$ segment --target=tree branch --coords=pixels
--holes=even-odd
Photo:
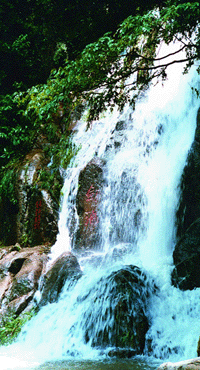
[[[130,75],[139,71],[151,71],[155,70],[162,69],[158,75],[156,76],[151,76],[150,80],[151,80],[156,77],[157,77],[163,73],[163,68],[164,69],[165,69],[169,66],[178,63],[183,63],[191,60],[195,60],[196,56],[188,58],[179,60],[174,60],[172,61],[161,65],[148,67],[139,67],[135,66],[135,68],[128,71],[120,76],[116,79],[114,79],[111,81],[107,81],[104,83],[87,92],[90,93],[92,92],[97,95],[100,95],[100,93],[96,91],[95,93],[94,89],[105,88],[106,86],[113,85],[111,84],[115,85],[120,81],[129,77],[130,77]],[[134,84],[132,83],[128,84],[123,86],[126,87]],[[171,53],[171,55],[174,55],[174,53]],[[135,83],[137,84],[137,80]]]

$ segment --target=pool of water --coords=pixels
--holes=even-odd
[[[92,361],[62,361],[48,362],[35,368],[35,370],[156,370],[161,363],[155,361],[150,364],[147,361],[138,359],[122,360],[118,360],[114,360]]]

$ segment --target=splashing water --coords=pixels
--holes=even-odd
[[[96,155],[105,161],[105,178],[100,211],[100,221],[102,237],[97,249],[89,259],[79,259],[84,273],[73,288],[66,283],[58,302],[46,305],[26,326],[16,343],[0,350],[0,358],[3,364],[3,356],[9,357],[10,368],[31,368],[44,361],[75,357],[78,358],[97,359],[106,355],[106,353],[92,347],[91,340],[86,343],[85,332],[89,322],[94,322],[94,327],[91,336],[101,329],[101,325],[112,325],[113,318],[108,316],[108,322],[102,323],[101,317],[109,307],[110,301],[105,299],[102,306],[94,305],[97,290],[106,296],[104,283],[102,279],[123,266],[132,264],[141,267],[153,277],[160,289],[158,294],[150,298],[148,313],[151,325],[146,338],[146,354],[150,345],[153,357],[176,359],[181,357],[196,357],[196,346],[200,332],[198,313],[200,298],[200,290],[182,292],[170,285],[170,273],[173,267],[172,254],[175,242],[175,214],[179,198],[178,187],[189,150],[193,141],[196,125],[196,117],[199,103],[191,91],[191,86],[196,86],[198,79],[193,69],[188,75],[183,76],[179,67],[169,68],[169,76],[163,87],[159,84],[151,88],[146,96],[138,103],[134,112],[127,106],[121,115],[116,111],[107,113],[86,132],[86,123],[83,118],[78,124],[73,139],[79,150],[66,174],[59,224],[59,234],[52,250],[52,260],[65,251],[74,249],[69,230],[70,219],[73,212],[77,225],[78,221],[75,204],[80,170]],[[117,260],[112,258],[113,249],[124,251]],[[14,366],[12,358],[19,358],[19,365]],[[95,257],[97,261],[94,267]]]

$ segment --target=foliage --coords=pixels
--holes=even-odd
[[[24,108],[21,104],[21,110],[18,109],[17,103],[15,100],[15,94],[10,95],[8,94],[6,95],[1,95],[0,98],[0,167],[4,166],[10,160],[17,157],[19,158],[25,154],[30,148],[35,138],[35,130],[33,126],[27,118],[23,116]]]
[[[160,3],[160,0],[152,0],[150,4],[141,3],[139,0],[126,0],[126,3],[122,0],[85,0],[73,0],[69,1],[57,0],[2,0],[0,4],[0,29],[1,35],[0,48],[0,52],[2,56],[2,63],[0,69],[0,83],[3,93],[10,93],[14,82],[23,82],[24,87],[27,88],[38,83],[44,83],[48,77],[51,69],[56,66],[57,58],[57,44],[65,44],[67,49],[67,54],[70,59],[74,59],[88,43],[94,42],[108,30],[114,32],[120,22],[130,14],[134,14],[139,5],[142,11]]]
[[[57,145],[53,144],[55,145],[48,146],[44,149],[46,154],[47,155],[52,158],[52,161],[49,167],[51,171],[55,170],[59,168],[66,169],[70,163],[71,159],[75,156],[78,150],[75,146],[71,141],[70,137],[65,135],[62,135]]]
[[[31,311],[26,313],[20,316],[16,317],[13,316],[13,315],[2,318],[2,321],[0,327],[0,345],[7,345],[13,342],[19,334],[21,332],[22,328],[35,314],[34,310]]]
[[[14,165],[13,167],[7,168],[0,180],[0,200],[7,198],[13,205],[16,205],[17,201],[16,196],[15,186],[17,173],[16,168]]]
[[[16,191],[16,179],[18,171],[18,162],[11,161],[7,166],[3,167],[0,171],[0,210],[1,208],[0,221],[1,225],[0,232],[0,241],[1,239],[6,246],[13,243],[16,237],[16,230],[14,226],[15,222],[15,218],[18,211],[18,201]]]
[[[22,97],[18,96],[20,102],[27,104],[25,115],[29,117],[33,117],[39,122],[49,121],[58,109],[58,105],[62,102],[66,125],[68,125],[69,118],[76,107],[81,102],[87,102],[89,110],[89,121],[98,117],[100,112],[104,111],[109,106],[110,110],[117,104],[121,111],[128,100],[134,106],[136,99],[140,96],[140,92],[145,90],[154,79],[167,79],[166,71],[168,66],[175,63],[186,62],[185,73],[199,56],[200,44],[200,28],[198,23],[200,14],[199,2],[174,4],[169,2],[166,7],[157,10],[153,10],[141,15],[130,16],[124,20],[114,35],[107,33],[96,42],[86,46],[80,57],[74,61],[67,61],[65,67],[52,70],[50,77],[45,85],[34,86]],[[156,53],[157,47],[163,42],[167,43],[179,41],[179,45],[174,53],[158,57]],[[185,57],[180,59],[178,54],[185,50]],[[134,73],[134,79],[127,79]],[[171,61],[166,58],[173,57]]]

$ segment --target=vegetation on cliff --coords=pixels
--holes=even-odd
[[[53,69],[46,85],[36,86],[28,91],[21,99],[22,104],[26,101],[27,105],[25,113],[28,117],[32,117],[41,121],[48,121],[61,101],[66,122],[70,120],[71,115],[81,100],[86,101],[89,108],[88,121],[98,118],[100,112],[104,111],[108,106],[112,109],[117,104],[121,110],[128,100],[133,106],[141,91],[144,91],[151,81],[155,79],[165,79],[167,75],[166,71],[168,66],[174,63],[187,62],[186,72],[199,56],[199,38],[200,40],[198,21],[200,13],[198,2],[163,7],[160,11],[154,9],[142,15],[129,16],[120,26],[114,35],[107,33],[96,42],[86,46],[79,58],[74,61],[66,61],[65,66],[58,69]],[[156,48],[163,41],[168,44],[177,40],[181,42],[174,53],[174,59],[169,61],[166,54],[160,58],[156,56]],[[180,60],[178,54],[185,49],[186,56]],[[132,81],[126,80],[136,71],[137,77]]]
[[[160,11],[154,9],[142,15],[129,16],[120,26],[114,34],[110,32],[101,37],[98,41],[86,46],[79,57],[74,61],[66,61],[65,66],[58,69],[53,69],[46,84],[35,86],[23,94],[19,95],[19,101],[26,104],[25,115],[41,122],[47,122],[58,109],[60,103],[62,105],[62,112],[65,124],[69,124],[72,114],[80,103],[86,101],[89,108],[88,121],[98,118],[99,114],[108,107],[112,109],[116,104],[121,110],[128,101],[134,106],[136,99],[149,85],[152,80],[167,79],[167,67],[171,64],[183,62],[187,62],[185,73],[199,57],[200,39],[198,19],[200,14],[199,3],[174,4],[164,7]],[[156,53],[156,48],[162,42],[168,43],[179,41],[176,52],[172,53],[173,59],[169,61],[169,55],[158,57]],[[138,75],[133,81],[127,80],[135,71]],[[185,50],[185,57],[179,59],[179,53]]]

